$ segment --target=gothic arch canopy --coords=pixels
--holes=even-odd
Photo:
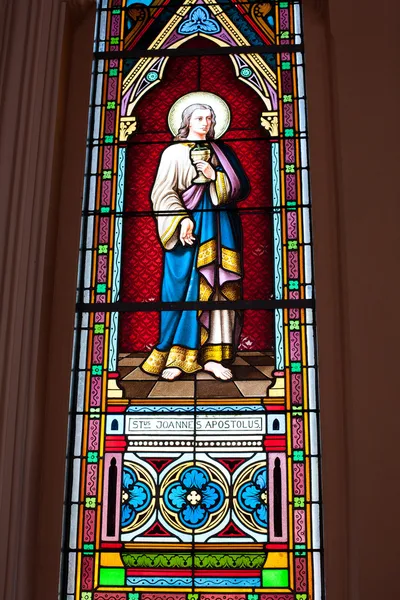
[[[210,40],[222,48],[241,48],[251,46],[253,41],[249,33],[247,38],[218,7],[214,2],[207,0],[204,5],[198,5],[194,2],[189,3],[179,14],[174,15],[155,39],[148,47],[149,51],[179,49],[184,51],[184,44],[199,37]],[[254,89],[261,97],[268,111],[277,110],[277,86],[276,75],[262,56],[256,53],[243,55],[239,52],[230,54],[238,78]],[[146,92],[161,81],[168,57],[163,58],[157,57],[140,59],[124,78],[123,89],[122,117],[132,117],[135,105]],[[191,16],[195,10],[200,11],[200,18],[197,25],[187,26],[191,21]]]

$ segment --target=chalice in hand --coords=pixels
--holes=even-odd
[[[209,162],[211,155],[211,149],[207,144],[197,143],[190,151],[190,157],[192,162],[196,168],[197,161],[202,161]],[[210,179],[205,176],[199,169],[197,169],[198,175],[195,179],[191,180],[193,184],[202,184],[209,183]]]

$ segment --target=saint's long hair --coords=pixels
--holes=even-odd
[[[189,127],[190,120],[194,111],[198,109],[205,110],[209,110],[211,114],[211,125],[209,130],[206,136],[206,139],[214,139],[215,133],[216,116],[214,111],[212,107],[206,104],[195,103],[190,105],[186,107],[182,114],[182,118],[180,127],[177,134],[173,140],[178,141],[186,140],[188,137],[190,128]]]

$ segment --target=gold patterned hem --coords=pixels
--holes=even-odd
[[[202,364],[211,361],[220,362],[224,360],[230,360],[234,358],[234,352],[232,344],[214,344],[212,345],[207,345],[201,348],[200,355],[201,353],[201,360]]]
[[[211,239],[200,246],[197,259],[197,267],[199,268],[207,265],[215,261],[217,257],[217,245],[215,239]]]
[[[175,233],[178,226],[183,219],[188,217],[188,216],[185,212],[184,214],[180,214],[173,217],[172,218],[170,224],[162,235],[161,238],[161,242],[162,244],[166,249],[166,245]]]
[[[153,350],[141,367],[146,373],[154,375],[160,375],[165,368],[173,367],[181,370],[187,373],[192,373],[200,370],[203,368],[197,363],[198,349],[190,349],[179,346],[172,346],[169,351],[160,351],[155,348]]]
[[[223,172],[217,171],[216,176],[215,185],[219,204],[226,204],[229,200],[228,191],[226,185],[225,176]]]
[[[142,370],[149,374],[156,375],[160,374],[164,368],[167,360],[168,355],[168,351],[160,351],[154,348],[151,353],[141,366]]]
[[[241,260],[240,253],[236,251],[226,248],[222,247],[221,251],[222,257],[222,268],[231,272],[241,275]]]
[[[201,370],[202,368],[197,361],[198,353],[198,349],[190,349],[180,346],[173,346],[169,351],[167,360],[165,366],[166,368],[171,367],[178,368],[187,373],[192,373]]]

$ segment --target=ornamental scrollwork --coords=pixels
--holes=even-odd
[[[270,133],[271,137],[277,137],[279,132],[278,125],[278,116],[276,111],[270,111],[268,112],[263,112],[261,118],[261,125]]]
[[[137,120],[135,116],[126,117],[121,119],[120,126],[120,133],[119,138],[121,142],[126,142],[131,134],[135,132],[137,128]]]

